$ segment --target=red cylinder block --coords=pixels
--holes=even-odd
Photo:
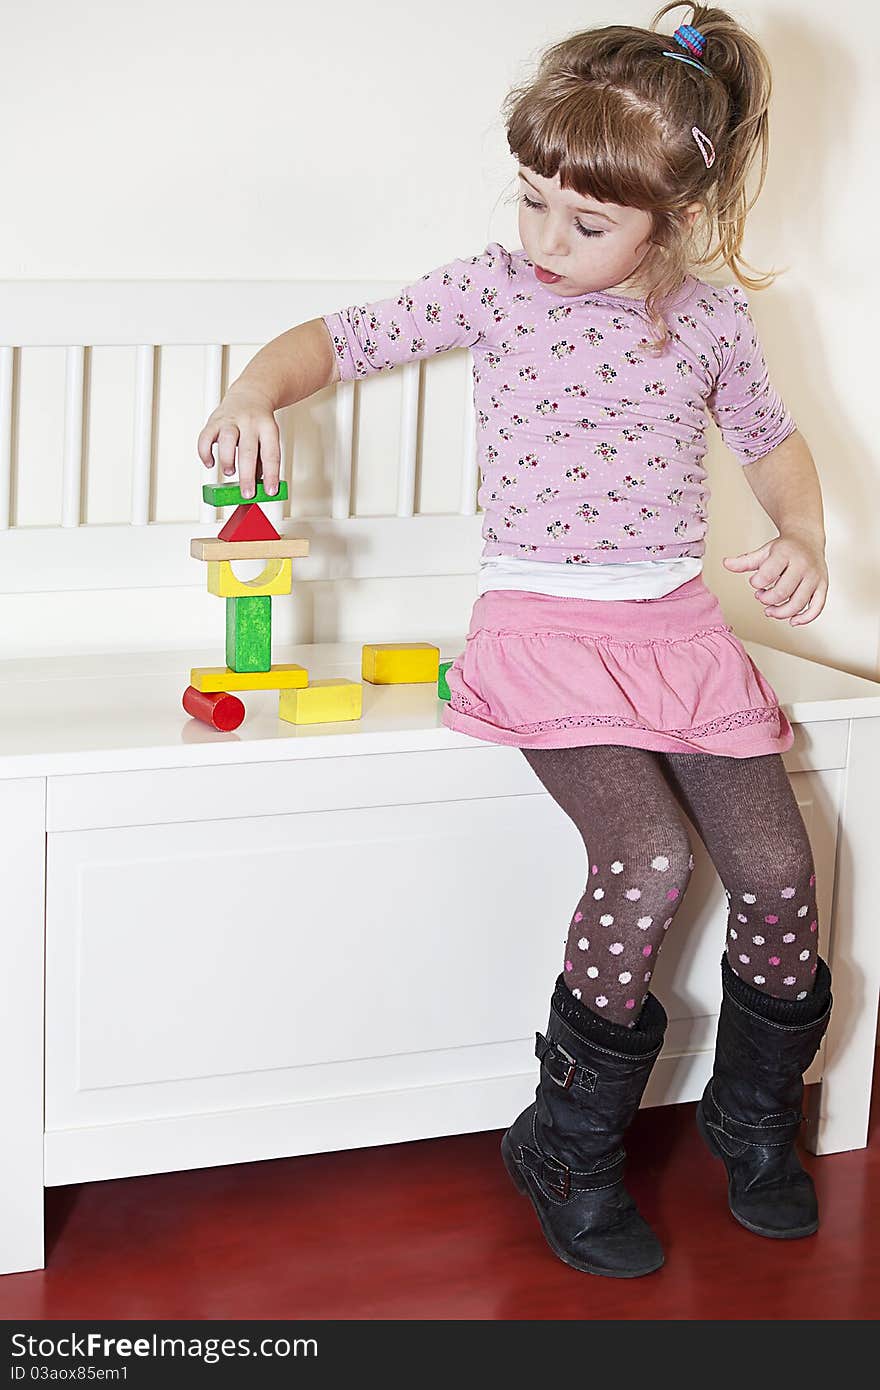
[[[208,724],[219,731],[232,731],[241,724],[245,715],[244,703],[234,695],[224,692],[202,692],[190,685],[185,691],[182,698],[183,707],[188,714]]]

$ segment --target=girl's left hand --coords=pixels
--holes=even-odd
[[[817,617],[824,606],[828,588],[828,574],[822,543],[800,535],[781,535],[756,550],[722,560],[724,565],[735,572],[755,571],[750,580],[758,600],[764,605],[766,615],[778,619],[788,618],[791,625],[803,625]]]

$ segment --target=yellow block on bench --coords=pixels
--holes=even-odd
[[[304,688],[282,690],[279,701],[279,719],[296,724],[328,723],[359,719],[362,715],[362,684],[345,679],[327,679],[313,682]]]
[[[263,672],[236,672],[227,667],[205,668],[192,668],[190,675],[190,685],[202,692],[245,690],[300,688],[308,685],[308,669],[296,664],[278,664]]]
[[[371,683],[380,684],[438,682],[440,649],[430,643],[384,643],[380,644],[364,644],[362,650],[362,678]]]

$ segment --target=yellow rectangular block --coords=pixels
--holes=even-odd
[[[292,587],[292,562],[290,558],[269,560],[261,574],[249,581],[242,581],[237,578],[229,561],[208,560],[208,592],[220,597],[242,597],[269,596],[290,594]]]
[[[279,664],[271,666],[268,672],[237,672],[227,667],[205,668],[192,668],[190,675],[190,685],[202,692],[208,692],[245,690],[301,688],[308,685],[308,669],[296,664]]]
[[[309,556],[309,540],[287,537],[276,540],[238,541],[224,541],[214,537],[191,538],[190,549],[191,556],[202,561],[273,558],[300,558]]]
[[[438,682],[440,649],[430,643],[383,643],[379,644],[364,644],[362,650],[362,678],[370,683],[379,684]]]
[[[296,724],[303,724],[341,722],[361,718],[363,689],[360,683],[342,679],[317,680],[305,688],[282,690],[279,700],[279,719]]]

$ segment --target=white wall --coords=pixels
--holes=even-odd
[[[150,6],[57,0],[17,5],[2,5],[4,67],[0,177],[6,194],[0,226],[0,279],[135,278],[390,279],[402,284],[452,256],[477,252],[492,238],[516,245],[512,165],[497,112],[508,85],[522,77],[543,45],[581,25],[649,21],[654,5],[604,6],[581,0],[388,3],[379,8],[347,0],[325,7],[270,0],[154,0]],[[713,497],[707,575],[739,633],[864,674],[880,676],[878,593],[878,393],[874,382],[872,233],[879,201],[871,180],[878,124],[872,12],[863,0],[850,0],[831,11],[817,0],[761,0],[731,9],[765,43],[775,70],[771,160],[764,192],[751,217],[745,255],[757,267],[790,267],[775,287],[752,300],[774,376],[814,451],[826,498],[832,589],[823,617],[802,629],[765,618],[744,577],[727,575],[719,558],[757,545],[774,533],[733,460],[712,440]],[[2,600],[3,654],[202,644],[217,615],[205,595],[158,590],[87,595],[22,595]],[[316,584],[297,604],[296,640],[355,640],[380,627],[386,639],[465,631],[476,584],[460,579],[421,581],[418,605],[410,581],[369,580],[355,586]],[[196,517],[201,470],[194,448],[200,420],[190,398],[166,404],[156,486],[162,516]],[[57,426],[41,407],[41,375],[57,373],[58,361],[45,356],[29,369],[31,444],[20,503],[25,524],[44,524],[57,486]],[[126,368],[108,358],[96,370],[115,404],[92,431],[91,519],[113,520],[115,451],[129,439],[112,421],[124,403]],[[360,481],[364,510],[382,510],[382,453]],[[447,508],[441,453],[425,476],[425,509]],[[665,17],[667,33],[689,15],[684,9]]]

